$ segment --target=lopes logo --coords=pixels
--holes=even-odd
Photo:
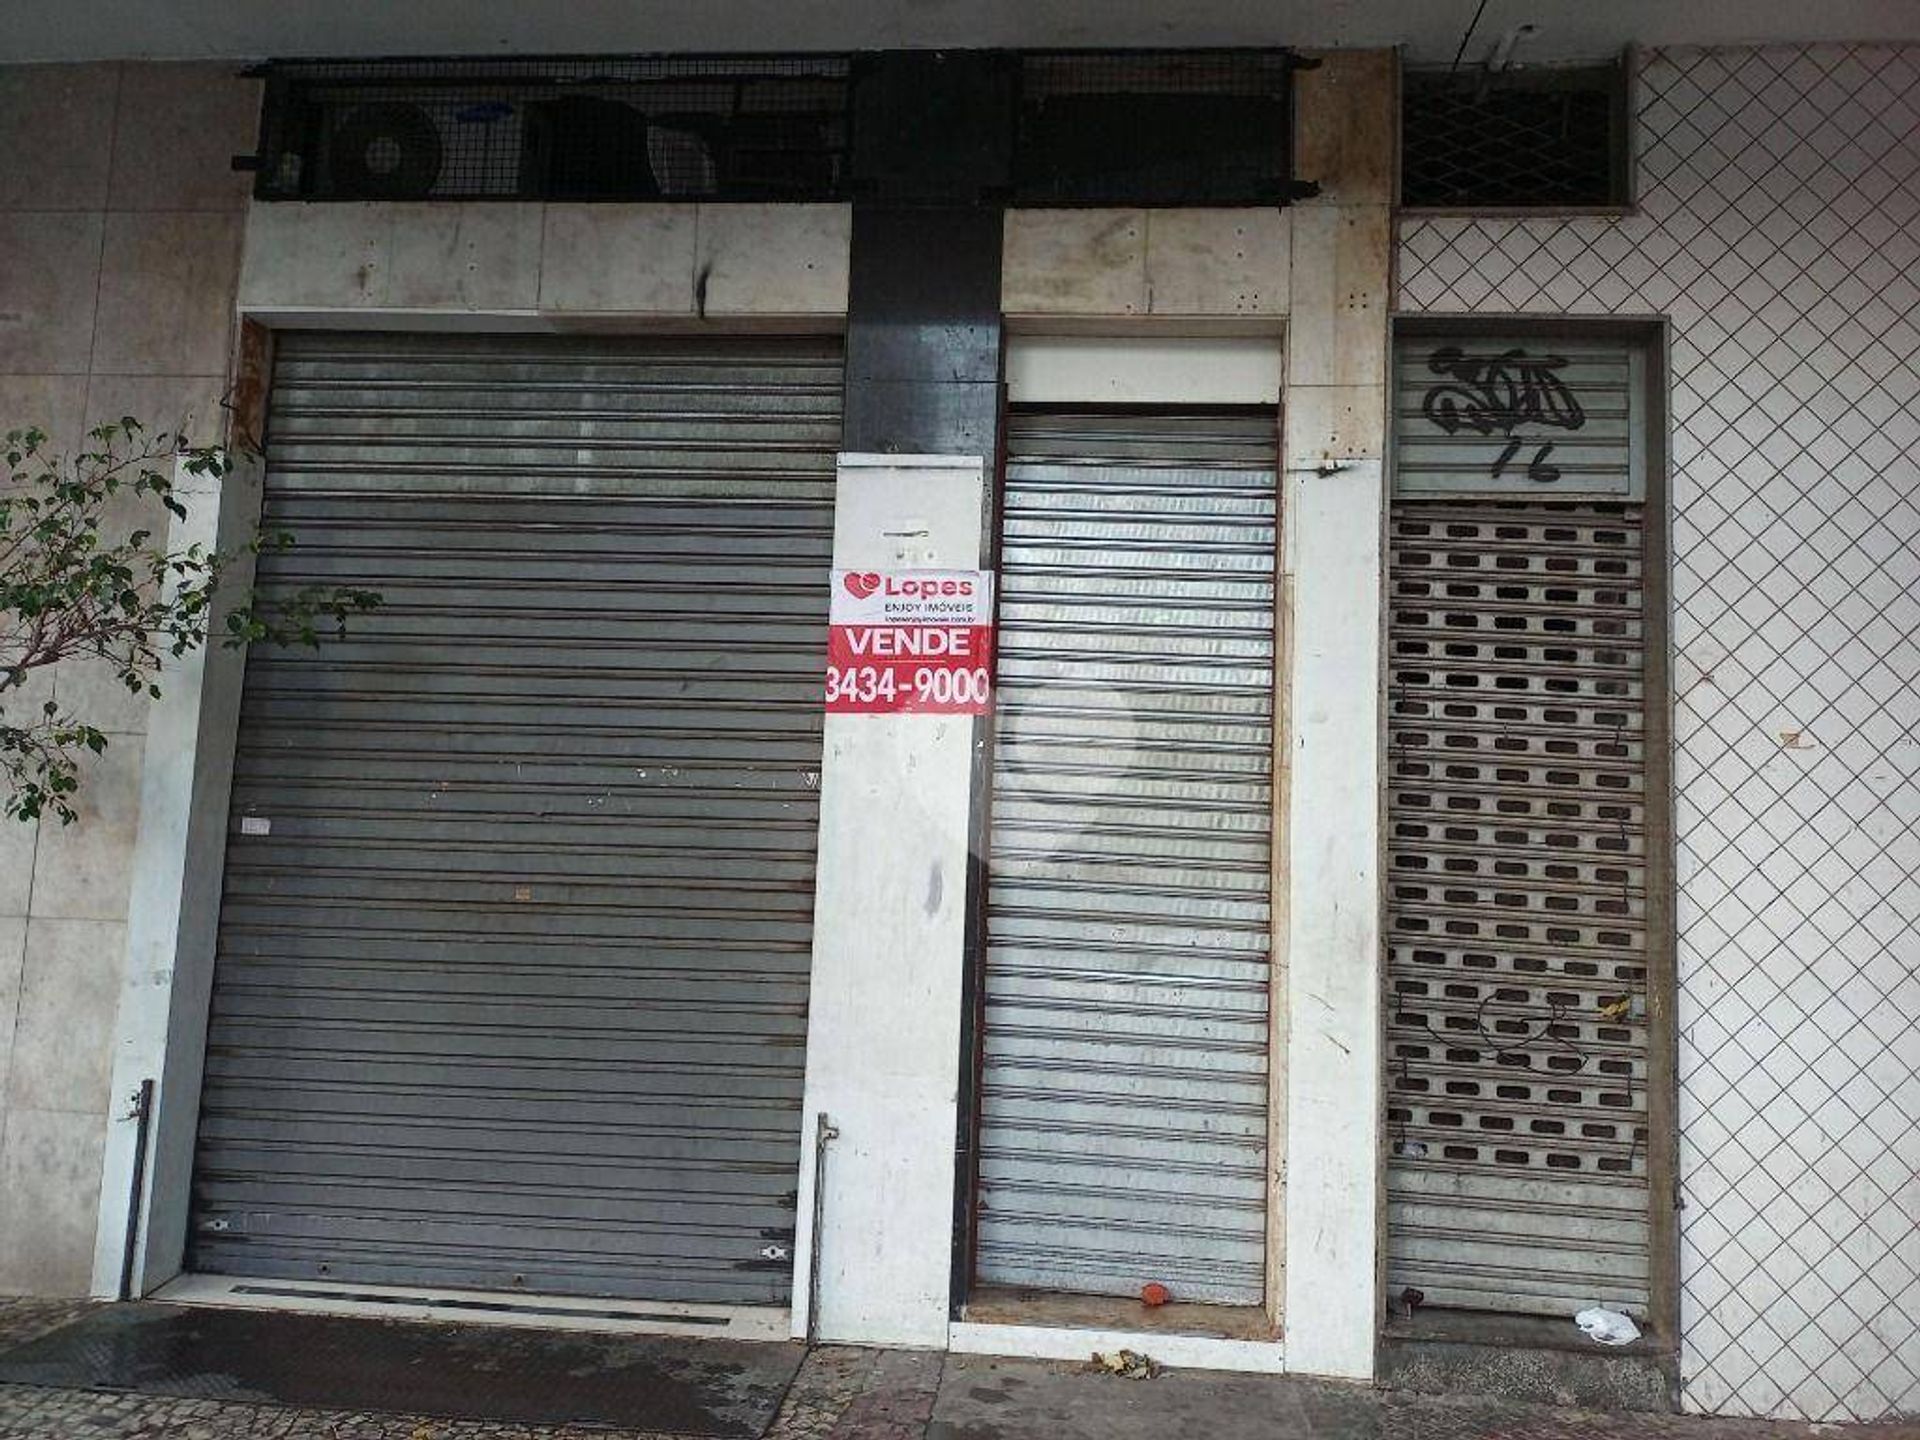
[[[842,574],[841,581],[846,591],[857,600],[863,601],[877,593],[886,597],[911,599],[970,598],[976,594],[976,583],[973,579],[948,576],[937,578],[917,578],[912,575],[889,575],[878,572],[849,571]]]

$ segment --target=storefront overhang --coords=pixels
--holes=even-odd
[[[1920,36],[1920,12],[1889,0],[1831,0],[1814,11],[1794,0],[1622,0],[1606,5],[1575,6],[1534,0],[1490,0],[1476,18],[1474,0],[1184,0],[1172,6],[1148,0],[1063,0],[1042,7],[1005,0],[919,0],[915,3],[791,5],[783,0],[680,0],[638,7],[622,0],[584,0],[558,8],[522,0],[432,0],[416,5],[342,7],[323,0],[287,0],[267,7],[230,0],[155,0],[137,7],[85,0],[21,7],[0,36],[0,62],[427,54],[637,53],[681,51],[1120,46],[1165,47],[1287,45],[1306,48],[1403,46],[1411,62],[1449,62],[1474,21],[1466,55],[1475,62],[1518,38],[1522,62],[1599,58],[1628,45],[1747,44],[1777,41],[1888,41]]]

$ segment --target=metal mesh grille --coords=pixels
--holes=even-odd
[[[1489,79],[1479,75],[1409,74],[1404,78],[1402,199],[1407,206],[1564,207],[1626,205],[1622,92],[1618,71],[1610,69],[1561,71]]]
[[[1025,53],[1021,58],[1023,100],[1036,101],[1073,95],[1142,94],[1226,95],[1263,98],[1284,98],[1295,59],[1283,50],[1182,51],[1065,51]]]
[[[272,67],[260,151],[259,198],[311,200],[481,199],[830,201],[847,199],[856,183],[849,167],[854,89],[872,102],[860,126],[868,169],[906,145],[908,164],[920,161],[915,128],[991,121],[995,194],[1003,192],[1011,96],[968,95],[964,105],[911,87],[904,108],[873,97],[874,66],[858,72],[844,55],[287,62]],[[1281,204],[1302,191],[1291,183],[1290,54],[1280,50],[1043,52],[1021,55],[1013,199],[1025,204]]]
[[[1015,202],[1022,204],[1178,204],[1283,202],[1290,197],[1289,90],[1293,59],[1284,50],[1161,52],[1039,52],[1022,56],[1020,111],[1015,154]]]
[[[267,199],[832,199],[842,194],[848,127],[848,63],[839,57],[739,57],[295,64],[274,68],[259,193]]]
[[[1642,522],[1638,506],[1466,503],[1398,503],[1393,517],[1390,642],[1389,1108],[1392,1289],[1418,1288],[1430,1303],[1549,1313],[1601,1299],[1642,1311],[1647,1289],[1647,909]]]

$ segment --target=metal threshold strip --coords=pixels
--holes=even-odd
[[[598,1301],[567,1297],[372,1285],[331,1285],[319,1282],[245,1280],[213,1275],[182,1275],[148,1298],[168,1303],[397,1319],[434,1320],[630,1334],[705,1335],[740,1340],[784,1341],[791,1338],[791,1314],[785,1307],[742,1307]]]

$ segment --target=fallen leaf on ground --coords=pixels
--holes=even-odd
[[[1151,1358],[1130,1350],[1122,1349],[1110,1354],[1095,1352],[1092,1357],[1094,1364],[1119,1378],[1132,1379],[1152,1379],[1158,1374],[1158,1368]]]

